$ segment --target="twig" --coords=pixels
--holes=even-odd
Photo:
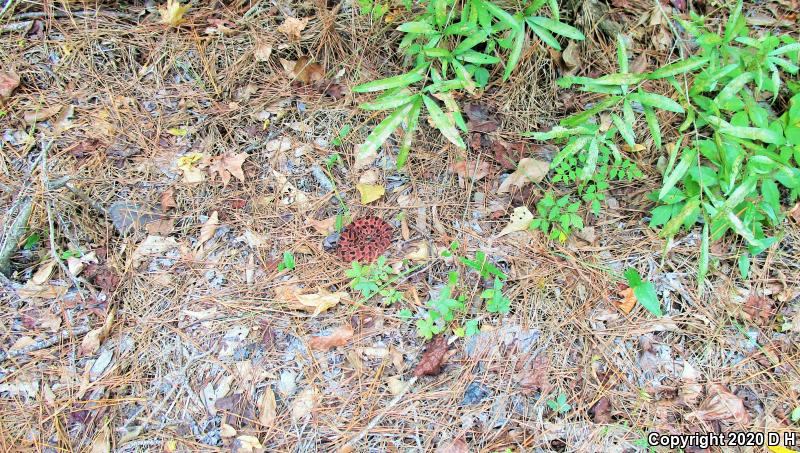
[[[350,439],[339,451],[349,451],[354,448],[356,444],[362,440],[371,430],[375,428],[385,415],[398,404],[401,399],[414,384],[417,380],[417,376],[411,378],[403,390],[391,400],[388,404],[378,415],[373,418],[367,426],[358,433],[358,435]]]
[[[65,340],[71,337],[85,334],[90,330],[88,326],[79,326],[71,330],[65,330],[49,338],[40,340],[25,347],[7,352],[0,350],[0,362],[7,360],[7,359],[29,354],[29,353],[48,348]]]
[[[24,200],[17,216],[7,231],[0,246],[0,274],[6,276],[10,276],[11,270],[11,257],[15,250],[19,241],[24,233],[31,214],[33,205],[31,197]]]

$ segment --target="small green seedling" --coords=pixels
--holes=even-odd
[[[571,409],[571,405],[567,404],[567,398],[566,394],[562,392],[557,396],[555,400],[548,400],[547,404],[550,409],[560,414],[563,414],[567,412]]]
[[[72,249],[68,249],[60,253],[59,257],[63,260],[66,260],[73,257],[78,258],[82,256],[83,255],[81,251]]]
[[[511,300],[503,294],[502,291],[503,284],[499,277],[495,277],[494,281],[493,288],[484,290],[480,296],[482,299],[486,299],[486,308],[489,313],[501,313],[505,314],[509,312]]]
[[[474,260],[470,260],[464,257],[459,257],[459,260],[468,267],[475,270],[480,274],[482,278],[490,278],[494,276],[503,280],[507,278],[506,274],[504,273],[490,262],[483,251],[477,251]]]
[[[289,270],[294,270],[296,265],[295,261],[295,257],[291,251],[285,251],[283,254],[283,258],[282,262],[278,264],[277,271]]]
[[[23,245],[23,250],[31,250],[37,247],[38,246],[41,239],[40,235],[38,233],[34,233],[29,236],[26,239]]]
[[[384,304],[390,305],[403,300],[402,293],[389,284],[394,271],[386,262],[386,256],[380,256],[375,262],[369,265],[363,265],[355,260],[351,264],[351,269],[346,270],[345,275],[351,279],[350,286],[361,294],[367,300],[377,294],[383,297]]]
[[[629,287],[633,289],[634,293],[638,302],[649,311],[658,317],[663,316],[655,289],[651,282],[642,281],[640,274],[633,268],[628,268],[624,274],[624,275],[628,282]]]

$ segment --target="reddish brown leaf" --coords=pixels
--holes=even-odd
[[[114,292],[121,280],[119,276],[105,265],[101,265],[90,263],[86,267],[83,273],[86,278],[92,283],[103,290],[107,294]]]
[[[160,199],[161,208],[163,212],[167,212],[171,209],[173,209],[177,207],[174,197],[174,188],[169,188],[162,193]]]
[[[759,325],[763,326],[768,325],[770,320],[775,313],[772,300],[766,297],[751,294],[745,302],[742,309],[747,319]]]
[[[334,83],[327,85],[324,90],[324,94],[336,100],[342,99],[346,94],[345,88],[342,84],[338,83]]]
[[[604,396],[593,405],[589,412],[592,417],[592,419],[595,423],[604,424],[610,423],[611,419],[611,403],[609,397]]]
[[[443,336],[437,336],[429,343],[422,357],[414,370],[413,374],[418,377],[424,375],[435,375],[439,374],[448,350],[448,346],[446,338]]]
[[[4,100],[9,98],[14,90],[18,87],[20,83],[20,79],[19,75],[12,71],[7,72],[5,71],[0,71],[0,100]]]
[[[550,360],[546,355],[540,354],[533,359],[517,376],[517,382],[520,387],[523,394],[528,395],[536,392],[537,390],[549,387],[549,382],[548,377],[550,366]]]
[[[354,336],[354,330],[350,326],[345,325],[335,328],[329,335],[323,336],[316,336],[311,338],[308,343],[310,348],[313,350],[317,350],[326,351],[334,347],[343,346]]]
[[[83,159],[88,157],[94,153],[100,148],[107,145],[98,139],[94,138],[90,138],[81,141],[74,145],[68,148],[67,151],[77,159]]]

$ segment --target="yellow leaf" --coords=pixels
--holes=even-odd
[[[531,182],[538,183],[546,176],[549,170],[549,162],[544,161],[531,158],[523,158],[520,161],[516,170],[505,179],[498,189],[498,193],[507,193],[512,185],[519,188]]]
[[[377,184],[357,184],[356,187],[361,195],[361,204],[368,204],[379,199],[385,194],[385,190],[384,186]]]
[[[171,128],[167,130],[168,133],[174,136],[182,137],[187,135],[189,131],[185,128]]]
[[[771,451],[775,453],[797,453],[797,451],[788,449],[788,448],[781,446],[769,446],[768,444],[767,448]]]
[[[406,254],[405,258],[415,262],[426,261],[429,257],[429,248],[426,242],[422,241],[415,246],[416,250],[413,251]]]
[[[533,218],[532,214],[527,207],[523,206],[515,208],[510,217],[510,222],[498,235],[498,237],[508,234],[512,232],[527,230],[530,223]]]
[[[183,21],[183,15],[189,8],[189,4],[182,6],[179,0],[167,0],[165,7],[159,9],[161,16],[161,22],[176,28]]]
[[[184,178],[184,182],[188,184],[194,184],[199,183],[205,180],[205,173],[200,169],[198,165],[206,156],[204,153],[194,152],[193,153],[189,153],[183,156],[178,159],[177,168],[183,172]]]

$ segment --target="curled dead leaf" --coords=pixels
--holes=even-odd
[[[436,375],[441,372],[441,368],[447,355],[448,347],[447,339],[441,335],[434,338],[428,345],[422,357],[414,370],[413,374],[418,377],[424,375]]]
[[[630,287],[623,290],[618,293],[622,300],[617,301],[616,299],[612,301],[613,305],[625,314],[629,314],[632,310],[637,302],[637,298],[635,296],[633,288]]]
[[[714,384],[707,385],[707,398],[703,402],[698,410],[692,412],[686,415],[687,418],[695,418],[705,421],[729,421],[745,426],[749,425],[750,421],[750,416],[746,410],[742,399],[729,391],[721,384]]]
[[[227,186],[232,176],[243,182],[245,178],[242,166],[248,155],[245,151],[241,153],[227,153],[217,156],[209,158],[208,163],[208,169],[211,181],[213,181],[218,173],[223,183],[223,186]]]
[[[299,40],[301,36],[301,32],[305,29],[307,25],[309,20],[308,18],[298,19],[291,17],[287,17],[281,25],[277,29],[279,32],[284,33],[288,37],[293,40]]]
[[[264,391],[259,401],[259,422],[263,425],[268,427],[273,425],[277,417],[277,406],[275,396],[271,386],[267,386]]]
[[[505,179],[498,189],[498,193],[505,193],[509,192],[511,186],[519,188],[529,183],[539,183],[546,176],[549,170],[549,162],[531,158],[523,158],[519,163],[516,170]]]
[[[290,285],[280,287],[276,288],[276,297],[281,300],[289,304],[293,308],[310,312],[315,316],[339,304],[342,299],[348,300],[347,292],[341,292],[331,293],[327,290],[319,287],[315,293],[302,294],[302,290],[296,286]]]
[[[216,231],[219,226],[218,212],[214,211],[204,224],[202,225],[199,237],[197,242],[194,247],[196,250],[201,248],[203,244],[212,238]]]
[[[451,441],[444,442],[439,445],[435,451],[435,453],[469,453],[469,448],[467,443],[463,439],[459,438]]]
[[[316,336],[311,338],[308,343],[310,348],[314,350],[326,351],[334,347],[346,345],[349,340],[354,336],[354,329],[348,325],[344,325],[336,328],[329,334],[324,336]]]
[[[20,76],[16,73],[12,71],[0,71],[0,100],[5,100],[9,98],[15,89],[19,86],[20,82]]]

